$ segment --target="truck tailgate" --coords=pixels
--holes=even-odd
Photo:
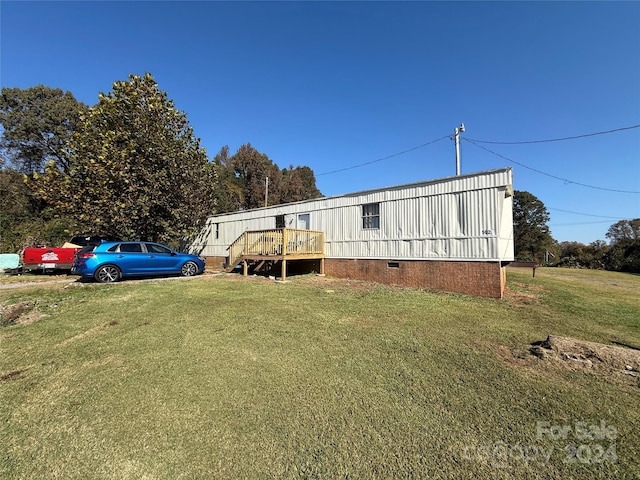
[[[44,270],[55,269],[71,269],[74,259],[74,255],[80,249],[74,248],[56,248],[48,247],[46,248],[26,248],[23,252],[23,265],[25,270],[29,270],[40,269]]]

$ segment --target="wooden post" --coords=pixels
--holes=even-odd
[[[320,259],[320,272],[318,272],[322,275],[324,275],[324,257]]]
[[[283,258],[281,266],[281,279],[283,282],[286,281],[286,268],[287,260]]]
[[[243,276],[248,276],[248,264],[246,260],[243,260]]]
[[[288,229],[284,228],[282,230],[282,243],[283,241],[282,250],[282,256],[287,255],[287,230]],[[284,261],[283,260],[283,265],[285,265]]]

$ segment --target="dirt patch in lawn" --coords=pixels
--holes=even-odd
[[[16,379],[24,374],[29,367],[26,368],[13,370],[5,373],[0,373],[0,382],[8,381],[11,380]]]
[[[379,283],[357,280],[330,277],[316,276],[308,276],[301,278],[297,281],[302,284],[322,288],[326,290],[345,290],[368,291],[380,288],[394,288]]]
[[[541,295],[546,292],[546,289],[540,285],[532,284],[527,285],[520,282],[510,282],[510,286],[506,286],[504,293],[504,300],[511,305],[524,305],[539,304]]]
[[[560,369],[586,372],[603,377],[615,382],[640,387],[640,349],[634,346],[610,345],[580,340],[568,337],[550,335],[543,341],[534,342],[525,350],[511,350],[505,347],[497,349],[499,356],[506,362],[512,365],[537,369]]]
[[[6,305],[4,304],[0,305],[0,326],[5,326],[17,324],[28,324],[33,323],[41,318],[45,315],[35,309],[35,304],[32,302],[23,301],[15,304]]]

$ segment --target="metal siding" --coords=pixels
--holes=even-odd
[[[512,224],[509,207],[513,201],[504,198],[505,187],[512,185],[512,169],[501,169],[487,172],[371,191],[306,201],[210,217],[209,223],[220,223],[220,238],[215,240],[213,230],[209,234],[202,254],[224,256],[229,245],[246,230],[256,230],[274,228],[276,215],[292,216],[301,213],[310,213],[310,229],[325,231],[326,257],[345,258],[446,259],[467,260],[496,260],[509,255],[509,241],[512,249]],[[380,229],[362,229],[362,204],[380,202]]]
[[[501,189],[502,196],[501,215],[500,214],[501,219],[498,243],[498,257],[504,261],[514,260],[514,248],[513,225],[513,195],[506,196],[505,189]]]

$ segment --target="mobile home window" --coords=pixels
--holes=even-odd
[[[362,209],[363,229],[379,229],[380,227],[379,203],[371,203],[362,205]]]

